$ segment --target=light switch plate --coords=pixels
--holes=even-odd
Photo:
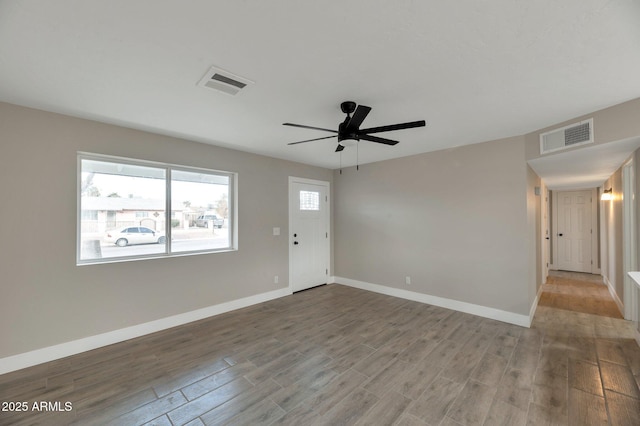
[[[273,230],[273,235],[275,236],[279,236],[280,234],[280,228],[278,227],[274,227]]]

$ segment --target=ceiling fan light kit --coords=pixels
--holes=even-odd
[[[358,142],[358,140],[354,138],[355,139],[351,139],[349,138],[347,139],[346,139],[339,141],[339,145],[346,147],[355,146]]]
[[[395,145],[400,142],[393,140],[370,135],[373,133],[378,133],[420,127],[424,127],[426,124],[424,120],[410,122],[364,129],[359,128],[371,110],[369,106],[359,105],[352,101],[344,101],[340,106],[343,113],[347,114],[345,120],[339,124],[337,131],[330,129],[290,123],[284,123],[282,125],[303,128],[317,130],[335,133],[335,135],[289,143],[288,145],[292,145],[336,137],[337,135],[338,143],[335,151],[340,152],[347,146],[357,145],[360,140],[362,140],[389,145]]]

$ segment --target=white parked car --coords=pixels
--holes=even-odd
[[[167,241],[164,232],[156,231],[146,227],[138,226],[128,226],[119,229],[111,230],[106,232],[104,239],[107,243],[113,243],[120,247],[137,244],[145,244],[154,243],[163,244]]]

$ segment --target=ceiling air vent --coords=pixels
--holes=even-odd
[[[198,83],[198,85],[223,92],[232,95],[238,94],[241,90],[246,89],[248,85],[253,84],[253,82],[247,79],[212,66],[202,79]]]
[[[540,134],[540,153],[544,154],[594,142],[593,135],[593,118]]]

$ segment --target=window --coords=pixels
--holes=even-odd
[[[173,246],[174,252],[183,252],[197,250],[214,250],[228,248],[231,240],[229,221],[229,192],[231,176],[196,171],[174,170],[171,176],[171,193],[174,200],[180,200],[172,205],[172,211],[175,215],[174,223],[177,223],[181,211],[183,219],[181,224],[177,224],[175,234],[186,235],[188,232],[191,238],[186,239],[179,244],[174,242]]]
[[[94,221],[98,220],[98,212],[94,210],[82,210],[81,212],[81,216],[83,221]]]
[[[313,191],[300,191],[299,198],[300,196],[300,210],[307,210],[320,211],[320,198],[319,200],[320,193]]]
[[[108,262],[163,256],[205,253],[234,249],[233,226],[233,193],[235,174],[223,172],[89,154],[79,154],[78,217],[77,264]]]

